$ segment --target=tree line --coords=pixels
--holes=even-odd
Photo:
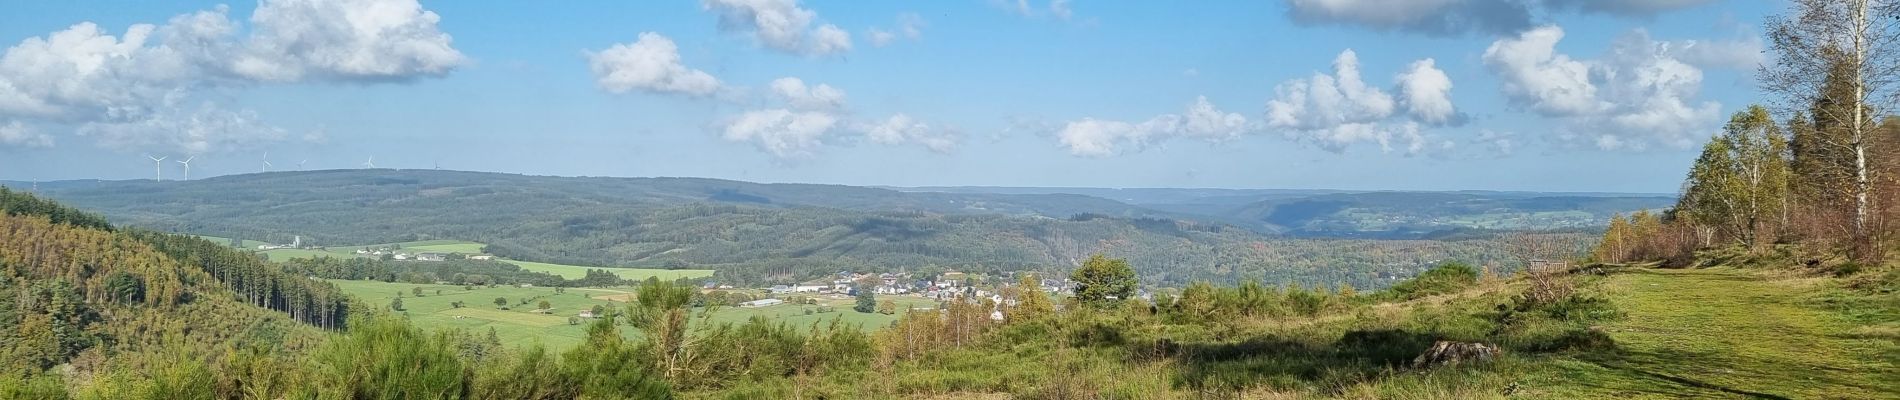
[[[1900,215],[1900,120],[1892,114],[1900,96],[1900,25],[1900,3],[1863,0],[1796,0],[1789,14],[1772,18],[1766,26],[1773,62],[1763,67],[1759,74],[1764,88],[1776,99],[1772,106],[1752,106],[1734,114],[1720,132],[1707,142],[1687,175],[1678,205],[1660,214],[1644,213],[1614,219],[1593,257],[1605,261],[1666,260],[1684,262],[1698,249],[1733,246],[1757,249],[1776,243],[1804,242],[1843,247],[1857,261],[1879,259],[1896,228],[1889,217]]]

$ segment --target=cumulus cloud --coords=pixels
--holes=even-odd
[[[438,29],[439,16],[413,0],[269,0],[261,2],[252,16],[252,36],[246,44],[247,51],[235,61],[234,69],[238,74],[257,80],[285,82],[302,80],[307,76],[343,80],[405,80],[429,76],[442,76],[466,62],[466,58],[451,46],[451,37]]]
[[[879,28],[870,28],[867,36],[875,47],[883,47],[891,44],[900,39],[919,40],[922,35],[922,29],[928,25],[921,16],[915,13],[906,12],[898,15],[896,28],[892,30],[886,30]]]
[[[1269,127],[1293,129],[1319,129],[1348,124],[1378,121],[1391,116],[1396,108],[1394,98],[1378,88],[1368,85],[1361,79],[1356,53],[1347,49],[1334,59],[1334,75],[1316,74],[1308,79],[1285,82],[1276,89],[1278,96],[1267,104],[1266,122]]]
[[[838,110],[845,107],[845,93],[827,84],[819,84],[809,87],[800,79],[792,77],[785,77],[774,80],[770,84],[771,91],[776,97],[795,108],[813,110]]]
[[[1202,95],[1181,114],[1165,114],[1137,123],[1087,118],[1066,123],[1055,133],[1062,146],[1067,148],[1073,155],[1089,157],[1103,157],[1117,155],[1175,138],[1192,138],[1215,142],[1230,140],[1258,129],[1257,125],[1238,113],[1223,112]]]
[[[1463,119],[1458,113],[1450,98],[1453,85],[1448,75],[1435,67],[1435,60],[1429,58],[1416,61],[1397,76],[1400,101],[1406,108],[1407,112],[1423,122],[1441,125],[1456,123]]]
[[[624,93],[637,90],[653,93],[673,93],[697,96],[706,96],[715,93],[721,86],[719,80],[704,71],[689,68],[682,63],[676,44],[672,40],[656,33],[646,32],[640,34],[637,41],[629,44],[618,44],[599,52],[588,52],[586,56],[597,83],[602,89],[615,93]]]
[[[810,111],[794,111],[786,109],[750,110],[727,122],[723,129],[723,137],[730,141],[751,143],[762,150],[781,158],[801,158],[813,156],[815,150],[822,145],[824,137],[838,126],[838,117],[826,112]]]
[[[816,156],[825,145],[832,143],[848,143],[863,139],[880,145],[898,145],[915,144],[939,153],[948,153],[955,149],[961,137],[952,129],[940,128],[906,114],[898,113],[882,119],[860,120],[849,112],[844,91],[823,83],[809,84],[798,78],[785,77],[774,80],[769,85],[772,105],[762,109],[750,110],[721,122],[717,128],[723,138],[729,141],[749,143],[780,159],[802,159]]]
[[[1719,120],[1720,105],[1713,101],[1695,101],[1702,79],[1702,70],[1678,58],[1684,53],[1672,49],[1672,43],[1654,41],[1640,29],[1615,40],[1606,56],[1592,60],[1579,60],[1556,52],[1554,47],[1563,36],[1562,28],[1545,26],[1493,43],[1482,57],[1488,68],[1501,78],[1503,91],[1513,104],[1566,123],[1559,129],[1558,138],[1572,143],[1587,143],[1604,150],[1640,150],[1658,144],[1685,148],[1714,127],[1713,123]]]
[[[957,146],[957,134],[934,128],[929,124],[915,119],[906,114],[898,113],[882,121],[860,128],[872,142],[889,145],[897,145],[909,143],[916,143],[928,149],[941,153],[951,152]]]
[[[849,51],[852,47],[850,34],[836,25],[826,24],[814,28],[810,27],[817,18],[816,12],[800,7],[795,0],[702,0],[704,9],[717,13],[720,28],[728,31],[749,32],[759,44],[772,49],[791,54],[809,56],[821,56],[837,54]]]
[[[0,126],[0,147],[6,146],[31,148],[42,147],[52,147],[54,143],[50,135],[32,130],[19,121],[11,121],[8,123]]]
[[[298,0],[267,0],[260,3],[248,29],[228,17],[226,6],[176,16],[163,25],[134,24],[116,37],[95,23],[82,22],[44,36],[27,38],[0,54],[0,117],[20,122],[43,122],[100,138],[106,146],[159,146],[191,151],[207,151],[249,139],[202,139],[237,135],[269,140],[282,137],[247,111],[223,110],[219,103],[204,101],[207,91],[236,90],[266,83],[407,81],[446,74],[466,61],[450,44],[449,37],[435,28],[438,17],[410,0],[354,0],[317,3]],[[211,128],[190,128],[189,124],[246,126],[221,135]],[[181,133],[151,127],[187,131]]]
[[[1340,152],[1357,143],[1377,143],[1384,152],[1394,151],[1394,141],[1404,141],[1405,154],[1415,154],[1435,148],[1426,144],[1432,139],[1423,132],[1421,123],[1436,125],[1453,123],[1461,119],[1450,97],[1451,81],[1430,59],[1416,61],[1395,78],[1400,97],[1396,99],[1384,90],[1364,82],[1356,52],[1346,49],[1334,61],[1332,75],[1317,73],[1312,77],[1285,82],[1276,87],[1276,97],[1266,104],[1265,127],[1280,132],[1291,139],[1312,144],[1327,151]]]
[[[1298,23],[1352,25],[1387,31],[1402,31],[1444,36],[1471,33],[1505,33],[1517,31],[1532,25],[1532,9],[1528,0],[1412,0],[1402,1],[1380,0],[1287,0],[1289,17]]]
[[[1502,79],[1502,89],[1513,103],[1546,115],[1561,116],[1592,114],[1605,107],[1598,99],[1596,86],[1590,79],[1591,65],[1556,52],[1555,46],[1564,36],[1563,30],[1555,26],[1544,26],[1521,33],[1517,37],[1498,40],[1488,47],[1482,57],[1488,68]]]

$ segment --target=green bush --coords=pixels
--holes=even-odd
[[[1410,300],[1435,295],[1455,292],[1471,286],[1476,283],[1479,276],[1478,271],[1466,263],[1450,262],[1438,266],[1426,271],[1411,279],[1399,283],[1386,290],[1389,295],[1401,300]]]

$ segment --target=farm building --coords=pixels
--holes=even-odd
[[[494,260],[496,256],[483,254],[484,255],[473,255],[467,256],[467,260]]]
[[[416,260],[423,261],[444,261],[447,259],[447,255],[442,253],[421,253],[416,256]]]
[[[740,304],[740,307],[753,308],[760,307],[764,307],[782,304],[786,302],[780,299],[762,299],[760,300],[756,300],[744,302]]]

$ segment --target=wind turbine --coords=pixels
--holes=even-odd
[[[162,161],[169,157],[155,157],[148,155],[148,158],[155,162],[155,181],[162,181]]]
[[[373,162],[373,156],[371,156],[366,162],[362,164],[365,168],[372,169],[376,168]]]
[[[272,165],[268,160],[268,152],[264,152],[262,160],[262,164],[260,168],[260,172],[268,172],[268,170]]]
[[[185,160],[179,161],[175,161],[182,164],[184,172],[184,176],[183,180],[189,180],[189,168],[191,161],[195,159],[195,155],[192,155]]]

